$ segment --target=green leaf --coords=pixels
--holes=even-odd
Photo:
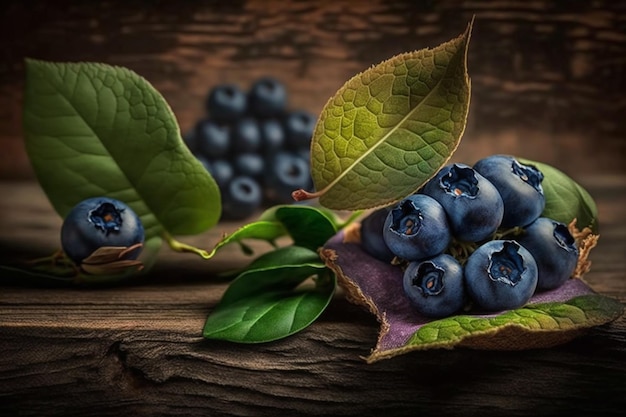
[[[542,216],[551,218],[566,224],[569,224],[573,219],[577,219],[577,227],[580,231],[585,227],[589,227],[594,233],[598,233],[598,215],[596,203],[588,192],[581,186],[571,178],[561,171],[547,164],[523,159],[519,158],[521,162],[534,165],[544,174],[544,178],[542,182],[546,203]]]
[[[293,246],[286,246],[261,255],[248,265],[229,286],[222,298],[221,303],[226,304],[238,299],[256,295],[268,290],[283,289],[291,289],[300,284],[304,279],[325,269],[325,265],[320,259],[316,252],[303,247]]]
[[[608,322],[620,316],[623,310],[623,305],[614,299],[596,294],[578,296],[565,302],[555,302],[532,304],[520,309],[507,311],[494,317],[483,317],[471,315],[461,315],[430,322],[422,326],[410,337],[405,346],[416,348],[449,347],[459,344],[465,339],[475,336],[479,336],[485,340],[489,337],[494,349],[499,344],[506,348],[504,341],[498,341],[499,333],[514,325],[522,336],[526,332],[539,332],[545,337],[547,333],[562,333],[567,331],[588,328]]]
[[[287,232],[283,224],[277,221],[269,221],[261,220],[244,225],[231,234],[225,236],[217,243],[212,251],[208,256],[211,257],[224,246],[231,243],[238,243],[243,245],[242,241],[246,239],[255,239],[268,241],[273,244],[280,237],[287,235]]]
[[[219,190],[211,177],[183,143],[175,117],[163,97],[144,79],[128,69],[95,63],[54,63],[28,59],[26,63],[26,80],[23,117],[26,149],[38,179],[55,210],[64,217],[73,206],[85,198],[104,195],[124,201],[140,216],[148,239],[160,235],[165,231],[174,234],[198,234],[215,225],[219,219],[221,207]]]
[[[471,23],[464,34],[435,48],[401,54],[370,68],[349,80],[327,103],[320,116],[312,139],[311,154],[311,170],[316,192],[312,194],[300,189],[293,194],[297,200],[319,197],[319,203],[328,208],[342,210],[366,209],[393,203],[414,192],[446,163],[457,148],[464,129],[469,107],[470,84],[466,68],[466,57],[471,29]]]
[[[333,220],[327,213],[312,207],[297,205],[290,205],[277,208],[275,215],[278,220],[285,226],[293,240],[294,245],[316,250],[320,247],[338,231]]]
[[[333,295],[335,286],[334,276],[330,274],[315,252],[308,249],[295,246],[287,246],[260,256],[242,273],[232,282],[216,308],[207,318],[203,332],[204,338],[226,340],[244,343],[260,343],[283,338],[299,331],[311,324],[325,309]],[[315,286],[307,288],[301,284],[313,275],[319,276]]]

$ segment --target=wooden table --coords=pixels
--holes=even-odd
[[[42,288],[3,280],[0,289],[0,415],[41,416],[130,415],[223,416],[330,415],[337,416],[398,415],[491,416],[621,415],[626,406],[626,318],[622,317],[571,342],[554,348],[516,352],[482,351],[464,349],[417,352],[367,365],[363,359],[375,345],[378,327],[376,319],[363,309],[348,303],[340,292],[320,319],[303,332],[277,342],[249,346],[203,340],[201,332],[205,320],[228,285],[213,274],[248,261],[234,246],[209,262],[163,248],[153,273],[141,281],[103,288]],[[59,221],[36,182],[0,182],[0,261],[50,254],[58,247]],[[587,176],[581,181],[598,202],[601,222],[601,240],[592,253],[593,267],[585,279],[599,292],[626,302],[626,227],[622,210],[626,202],[626,176]],[[222,232],[235,230],[236,223],[222,223],[205,235],[183,240],[210,248]]]

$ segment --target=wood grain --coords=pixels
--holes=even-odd
[[[472,102],[465,142],[457,154],[468,161],[493,151],[543,159],[567,170],[608,173],[624,171],[626,125],[621,121],[626,107],[624,74],[626,65],[625,3],[619,1],[569,2],[541,0],[525,1],[382,1],[327,0],[306,2],[270,0],[183,2],[179,3],[146,1],[126,2],[31,1],[27,3],[9,0],[1,5],[0,41],[3,58],[0,73],[0,176],[7,178],[33,178],[22,144],[21,108],[25,57],[57,61],[99,61],[131,68],[149,80],[167,99],[185,132],[204,116],[203,101],[208,89],[221,82],[234,82],[246,88],[260,75],[276,75],[288,85],[292,108],[303,108],[317,114],[329,98],[350,76],[398,53],[437,45],[460,34],[474,15],[476,19],[468,58],[472,87]]]
[[[626,403],[626,317],[593,329],[585,335],[556,348],[515,352],[495,352],[464,349],[417,352],[368,365],[363,358],[376,343],[378,324],[368,312],[347,302],[340,291],[319,320],[299,334],[277,342],[249,345],[203,340],[200,333],[206,317],[215,306],[228,284],[213,277],[213,273],[244,264],[248,259],[234,250],[210,262],[164,249],[152,274],[145,279],[116,286],[93,288],[43,288],[2,280],[0,291],[0,415],[13,416],[277,416],[372,416],[376,415],[519,416],[591,415],[621,416]],[[11,195],[12,200],[0,200],[0,262],[50,253],[58,247],[58,220],[37,184],[30,182],[0,182],[0,195]],[[597,201],[601,218],[600,243],[592,253],[592,271],[585,278],[597,291],[626,302],[625,228],[622,208],[626,202],[626,176],[588,176],[582,181]],[[225,223],[205,235],[187,239],[191,243],[209,246],[222,232],[235,229],[236,223]]]

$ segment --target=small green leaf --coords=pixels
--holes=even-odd
[[[104,195],[124,201],[140,216],[148,239],[166,232],[173,234],[198,234],[215,225],[219,219],[221,207],[219,190],[212,178],[183,143],[175,117],[163,97],[144,79],[128,69],[93,63],[54,63],[28,59],[26,63],[26,80],[23,117],[26,149],[39,182],[55,210],[64,218],[73,206],[85,198]]]
[[[598,233],[598,215],[596,203],[588,192],[581,186],[571,178],[561,171],[547,164],[523,159],[519,161],[534,165],[544,174],[544,178],[542,182],[546,203],[542,216],[551,218],[566,224],[569,224],[573,219],[577,219],[577,227],[580,231],[585,227],[589,227],[594,233]]]
[[[279,238],[288,234],[283,224],[277,221],[269,221],[262,220],[244,225],[232,233],[223,237],[216,245],[208,257],[214,256],[216,252],[229,243],[239,243],[242,247],[243,250],[248,250],[242,241],[246,239],[253,239],[269,241],[272,244]]]
[[[313,207],[293,205],[279,207],[275,213],[276,218],[285,226],[293,240],[294,245],[308,248],[312,250],[316,250],[320,247],[338,231],[333,220],[328,214]]]
[[[342,210],[357,210],[390,204],[414,192],[447,162],[457,147],[463,132],[469,107],[470,84],[466,68],[466,57],[471,29],[471,23],[464,34],[435,48],[401,54],[370,68],[349,80],[327,103],[320,116],[312,139],[311,154],[311,170],[316,192],[312,194],[300,189],[293,194],[297,200],[319,197],[319,203],[328,208]]]
[[[300,331],[310,325],[324,310],[332,297],[334,286],[329,286],[323,291],[318,290],[286,292],[276,291],[267,291],[252,297],[241,299],[229,305],[218,307],[207,320],[203,332],[203,336],[208,339],[216,339],[244,343],[258,343],[267,342],[283,338]]]
[[[320,280],[319,276],[327,277],[328,271],[315,252],[308,249],[295,246],[287,246],[262,255],[253,262],[232,282],[216,308],[207,319],[203,332],[204,338],[226,340],[244,343],[254,343],[265,342],[285,337],[301,330],[311,324],[327,306],[334,292],[335,285],[334,276],[329,280]],[[318,276],[317,285],[310,288],[301,287],[302,283],[314,275]]]
[[[266,253],[260,256],[248,265],[229,286],[222,298],[221,304],[226,304],[235,300],[264,292],[269,290],[282,289],[291,289],[298,285],[309,276],[319,273],[325,269],[325,265],[320,259],[316,252],[303,247],[293,246],[286,246]]]

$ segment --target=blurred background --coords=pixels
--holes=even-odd
[[[437,45],[461,34],[475,15],[468,60],[472,97],[467,128],[454,160],[470,163],[491,153],[509,153],[553,164],[576,178],[587,175],[623,175],[626,132],[626,2],[610,0],[570,1],[526,0],[521,1],[335,0],[313,1],[277,0],[179,1],[3,1],[0,8],[0,179],[35,179],[22,144],[21,115],[25,57],[58,61],[96,61],[128,67],[146,78],[164,95],[185,132],[203,116],[205,95],[216,84],[230,82],[246,88],[260,76],[273,75],[287,85],[290,106],[318,114],[330,96],[351,76],[395,54]]]

